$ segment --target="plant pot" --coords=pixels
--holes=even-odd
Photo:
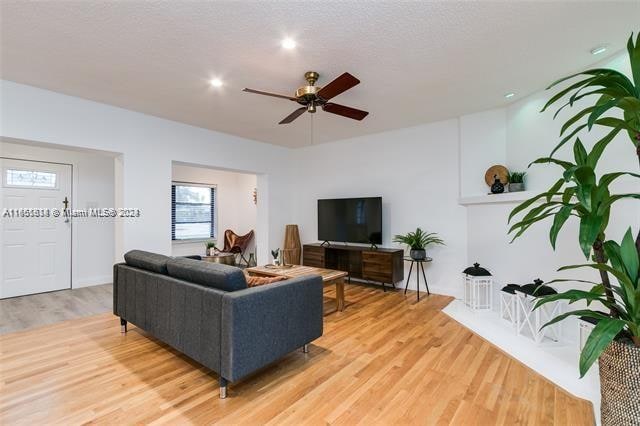
[[[424,260],[426,257],[426,250],[424,249],[411,249],[410,252],[410,257],[414,260]]]
[[[638,424],[640,417],[640,348],[634,346],[630,340],[614,340],[605,350],[599,358],[599,364],[601,387],[601,421],[603,426],[626,425]]]
[[[520,192],[525,190],[524,183],[510,183],[509,186],[509,192]]]

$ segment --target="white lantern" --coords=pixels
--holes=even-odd
[[[479,263],[474,263],[474,266],[463,270],[464,297],[464,303],[472,309],[477,311],[492,310],[492,295],[493,279],[491,274],[487,269],[480,267]]]
[[[501,320],[507,322],[510,326],[515,327],[517,326],[517,312],[516,295],[515,290],[521,287],[518,285],[512,284],[508,284],[504,287],[503,287],[499,293],[500,297],[500,316]]]

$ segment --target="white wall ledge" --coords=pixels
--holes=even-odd
[[[458,199],[458,204],[463,205],[492,204],[507,203],[518,203],[528,199],[539,193],[535,191],[522,191],[518,192],[508,192],[500,194],[486,194],[462,197]]]

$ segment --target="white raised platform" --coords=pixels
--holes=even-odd
[[[544,342],[538,345],[531,339],[516,334],[514,329],[510,328],[508,324],[500,319],[498,312],[475,312],[464,305],[463,301],[456,299],[443,309],[443,312],[452,318],[552,382],[575,396],[591,401],[593,405],[596,422],[599,423],[600,415],[600,385],[597,364],[591,368],[584,378],[580,379],[578,367],[579,353],[577,343],[573,342],[562,343]]]

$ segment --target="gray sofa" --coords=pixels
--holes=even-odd
[[[323,334],[323,285],[320,276],[307,276],[248,289],[243,272],[239,268],[184,258],[172,258],[158,254],[135,250],[125,254],[125,263],[114,264],[113,313],[120,317],[123,333],[130,322],[219,374],[221,399],[226,397],[227,383],[236,381],[277,360],[289,352],[302,347],[306,353],[308,344]]]

